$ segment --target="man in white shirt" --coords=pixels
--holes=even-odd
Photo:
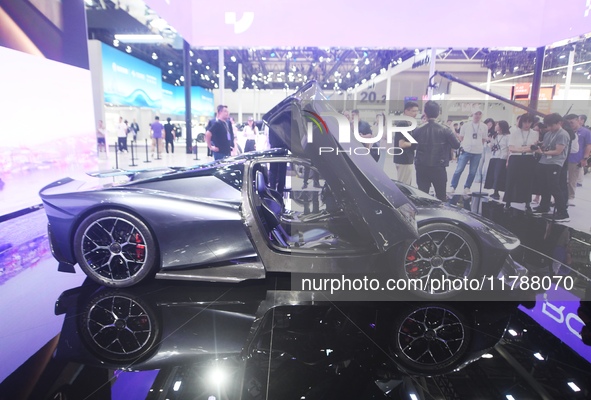
[[[464,195],[470,194],[470,188],[475,178],[482,153],[484,144],[486,140],[488,131],[487,126],[481,122],[482,114],[482,110],[476,108],[472,115],[472,121],[464,124],[460,130],[459,139],[461,143],[463,151],[458,159],[457,166],[451,181],[451,193],[455,193],[460,178],[467,164],[470,163],[469,173],[464,188]]]
[[[117,126],[118,146],[120,152],[127,152],[127,139],[128,127],[126,123],[127,122],[124,122],[122,117],[119,117],[119,122]]]

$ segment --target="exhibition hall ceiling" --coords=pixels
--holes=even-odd
[[[318,80],[325,89],[337,91],[350,90],[406,60],[412,60],[413,68],[428,64],[429,47],[448,49],[438,54],[438,59],[472,60],[491,70],[494,79],[532,73],[536,55],[535,47],[591,32],[591,16],[587,16],[586,0],[571,0],[557,7],[557,1],[540,1],[535,9],[523,2],[503,0],[497,2],[458,0],[446,3],[446,10],[428,0],[414,1],[412,10],[390,5],[382,13],[376,4],[366,10],[358,5],[337,4],[333,0],[322,2],[322,10],[306,0],[285,12],[283,3],[261,0],[246,6],[244,2],[228,1],[219,7],[203,7],[193,0],[86,0],[89,36],[161,68],[163,82],[183,86],[184,79],[182,46],[184,37],[191,45],[191,84],[211,89],[219,88],[219,47],[223,48],[225,71],[225,88],[232,90],[238,89],[238,65],[242,65],[243,87],[253,89],[283,89],[294,90],[311,79]],[[576,45],[574,80],[588,78],[591,65],[591,40],[582,38]],[[571,45],[566,42],[546,51],[544,69],[560,68],[550,74],[564,74]],[[155,34],[162,36],[157,43],[139,43],[114,39],[116,34]],[[553,29],[546,29],[545,21],[552,21]]]

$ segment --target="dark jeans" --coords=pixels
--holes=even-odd
[[[168,135],[165,139],[166,153],[169,153],[169,143],[171,146],[171,152],[174,153],[174,137],[171,135],[169,138]]]
[[[123,150],[127,151],[128,150],[127,145],[127,137],[118,137],[118,145],[119,151],[123,151]]]
[[[269,176],[270,188],[282,194],[283,194],[285,188],[287,167],[287,163],[281,162],[271,162],[270,165]]]
[[[446,202],[446,192],[447,178],[446,167],[438,166],[429,166],[415,165],[417,185],[420,190],[428,194],[432,184],[437,198],[442,201]]]
[[[536,171],[536,177],[540,186],[541,192],[541,199],[539,207],[543,209],[550,209],[550,199],[552,195],[555,200],[555,206],[558,213],[566,213],[566,200],[560,186],[560,179],[562,167],[558,165],[538,164]]]
[[[214,160],[220,160],[228,157],[231,155],[228,153],[216,152],[212,152],[213,154]]]

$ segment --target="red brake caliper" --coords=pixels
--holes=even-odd
[[[145,246],[142,241],[141,235],[138,233],[135,234],[136,252],[136,257],[137,261],[144,261],[145,251]]]

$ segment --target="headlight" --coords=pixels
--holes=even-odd
[[[519,246],[520,245],[520,241],[518,238],[505,235],[492,228],[488,230],[492,233],[507,250],[513,250]]]

